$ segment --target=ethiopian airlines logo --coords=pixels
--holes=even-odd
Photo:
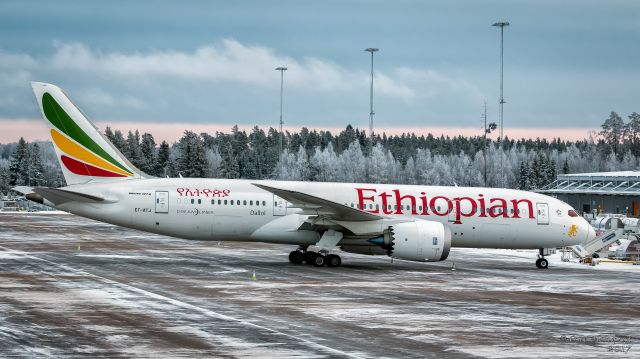
[[[358,208],[364,211],[377,214],[408,214],[426,216],[430,215],[441,216],[448,216],[454,224],[460,224],[463,217],[516,218],[534,218],[533,203],[527,199],[515,199],[507,200],[499,197],[487,198],[481,193],[476,197],[460,197],[450,198],[442,195],[430,196],[426,193],[421,191],[419,195],[407,194],[402,194],[399,189],[395,189],[390,192],[379,192],[374,188],[356,188],[358,195]]]
[[[61,161],[68,170],[75,174],[79,175],[99,177],[128,177],[133,176],[133,172],[127,167],[115,159],[102,148],[84,131],[73,120],[55,100],[49,93],[44,93],[42,99],[42,105],[45,116],[50,123],[55,127],[50,130],[51,137],[54,143],[60,151],[64,153],[61,157]]]
[[[577,234],[578,229],[577,225],[573,224],[573,226],[572,224],[568,233],[568,236],[571,237],[575,237]]]

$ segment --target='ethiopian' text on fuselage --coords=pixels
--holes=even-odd
[[[399,215],[408,214],[426,216],[430,215],[443,216],[454,215],[455,223],[461,223],[462,217],[470,217],[505,218],[525,218],[534,219],[533,204],[529,199],[515,199],[507,200],[499,197],[485,198],[483,194],[478,194],[477,198],[467,197],[459,197],[451,198],[441,195],[429,197],[426,192],[422,192],[417,196],[410,194],[402,194],[397,188],[389,193],[385,191],[379,192],[374,188],[356,188],[358,195],[358,208],[367,212],[378,214],[394,214]],[[526,213],[526,217],[522,217],[520,213]],[[379,197],[380,203],[375,199]]]

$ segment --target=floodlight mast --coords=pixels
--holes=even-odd
[[[505,186],[504,167],[504,131],[503,110],[503,106],[505,102],[503,94],[503,50],[504,28],[505,27],[510,25],[509,22],[504,21],[502,22],[496,22],[491,26],[500,27],[500,89],[499,112],[499,137],[501,153],[500,158],[500,165],[501,185],[504,189]]]
[[[283,75],[285,70],[286,72],[287,68],[288,67],[278,67],[274,70],[281,71],[280,101],[279,134],[279,152],[280,156],[282,154],[283,142]]]
[[[373,139],[373,118],[374,114],[373,107],[373,91],[374,71],[373,73],[374,67],[374,53],[380,50],[377,48],[368,48],[363,51],[369,52],[371,55],[371,63],[370,86],[370,109],[369,116],[370,114],[369,129],[369,144],[371,148]]]

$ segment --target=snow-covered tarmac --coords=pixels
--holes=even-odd
[[[288,264],[287,256],[292,247],[265,244],[194,242],[143,233],[62,214],[0,214],[0,357],[57,357],[61,358],[118,357],[174,358],[179,357],[287,357],[310,358],[337,357],[377,358],[438,357],[524,358],[529,357],[562,358],[640,357],[640,273],[637,266],[614,264],[589,267],[552,258],[549,270],[537,270],[534,251],[453,249],[448,261],[431,264],[393,261],[388,258],[343,254],[343,268],[320,268]]]

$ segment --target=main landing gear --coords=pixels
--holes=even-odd
[[[306,246],[302,246],[298,249],[293,251],[289,254],[289,261],[294,264],[301,264],[304,262],[310,265],[313,265],[319,267],[325,266],[332,267],[339,267],[341,264],[341,260],[340,256],[334,254],[330,254],[326,251],[321,250],[320,252],[308,251]]]
[[[542,269],[547,269],[548,267],[548,263],[547,259],[543,258],[545,257],[545,251],[542,247],[539,251],[538,258],[536,261],[536,264],[537,268]]]

